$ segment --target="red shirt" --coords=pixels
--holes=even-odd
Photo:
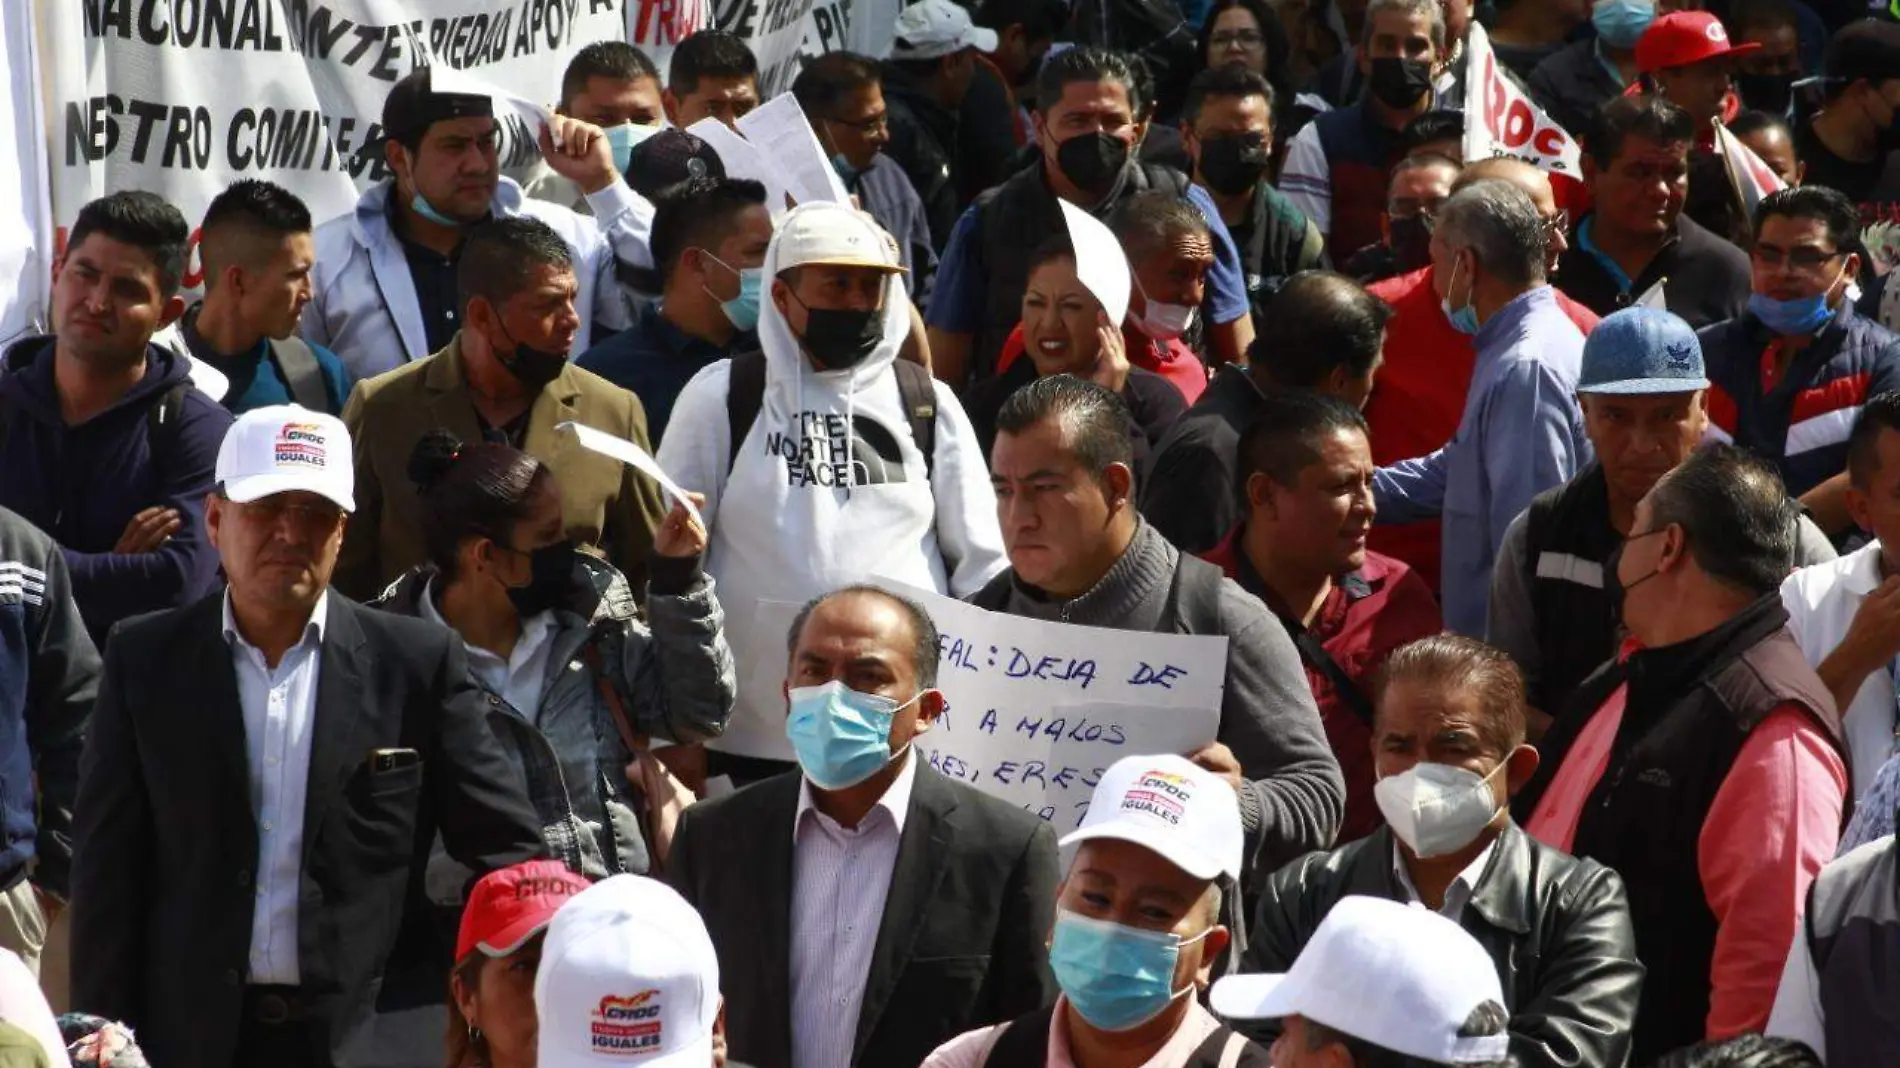
[[[1130,364],[1161,376],[1173,384],[1190,407],[1206,389],[1209,379],[1208,369],[1194,352],[1178,340],[1163,342],[1153,341],[1132,327],[1124,326],[1123,335]],[[1000,376],[1025,350],[1022,326],[1019,322],[1007,337],[999,354],[997,370]]]
[[[1395,314],[1387,325],[1382,364],[1366,409],[1373,460],[1381,466],[1432,453],[1452,439],[1462,418],[1475,363],[1472,338],[1453,329],[1445,317],[1431,283],[1431,267],[1370,285],[1369,291],[1392,305]],[[1440,587],[1440,523],[1435,520],[1374,527],[1369,544],[1377,551],[1408,563],[1432,591]],[[1554,295],[1571,320],[1587,335],[1599,318],[1558,290]]]
[[[1308,630],[1369,703],[1371,675],[1394,649],[1442,630],[1439,607],[1423,581],[1403,562],[1369,551],[1361,568],[1335,581]],[[1375,776],[1370,725],[1347,697],[1302,652],[1302,662],[1330,744],[1341,767],[1346,787],[1345,813],[1336,843],[1341,845],[1373,833],[1383,822],[1372,793]],[[1239,529],[1204,556],[1269,606],[1292,633],[1299,623],[1284,616],[1252,565],[1239,550]]]

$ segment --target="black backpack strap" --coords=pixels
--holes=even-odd
[[[1186,1059],[1185,1068],[1268,1068],[1270,1061],[1267,1051],[1224,1025],[1216,1028],[1200,1046]]]
[[[762,408],[766,382],[766,359],[763,351],[754,349],[738,353],[731,357],[727,395],[727,410],[730,436],[728,462],[728,475],[735,463],[743,443]]]
[[[1290,635],[1304,660],[1325,677],[1335,692],[1359,720],[1368,727],[1372,727],[1374,710],[1369,699],[1344,669],[1309,630],[1295,621],[1284,621]]]
[[[1044,1068],[1047,1062],[1048,1044],[1056,1007],[1050,1006],[1001,1025],[983,1064],[983,1068]]]
[[[160,453],[169,456],[181,432],[182,414],[187,393],[194,387],[187,378],[169,388],[147,412],[148,441],[155,463],[161,462]]]
[[[299,338],[292,337],[284,339],[269,339],[270,351],[292,401],[298,405],[315,412],[330,412],[333,405],[324,382],[320,365],[313,349]]]
[[[1190,179],[1175,168],[1163,164],[1141,163],[1139,169],[1149,190],[1167,190],[1181,197],[1186,194],[1190,184]]]
[[[922,453],[925,461],[927,482],[934,478],[936,430],[936,395],[933,377],[923,366],[899,358],[893,365],[903,406],[913,440]]]
[[[1220,635],[1224,633],[1220,612],[1220,600],[1225,574],[1219,567],[1186,553],[1178,553],[1164,620],[1172,623],[1167,629],[1175,633],[1194,635]]]

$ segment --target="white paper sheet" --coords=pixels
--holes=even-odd
[[[591,450],[626,463],[656,481],[669,496],[684,505],[687,511],[702,528],[708,529],[697,507],[684,490],[662,469],[653,456],[636,444],[573,421],[557,424],[557,429],[571,430],[582,445]]]
[[[1120,243],[1104,224],[1064,200],[1059,200],[1075,255],[1078,277],[1100,303],[1111,324],[1122,324],[1130,301],[1131,281],[1130,267]]]
[[[767,190],[767,208],[774,216],[788,209],[783,178],[756,146],[716,119],[706,117],[686,129],[706,142],[718,153],[729,177],[756,180],[765,185]]]
[[[739,130],[784,179],[787,192],[800,203],[824,200],[849,206],[850,195],[820,144],[805,115],[792,94],[785,92],[737,120]]]

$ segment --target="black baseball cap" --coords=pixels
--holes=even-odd
[[[468,117],[494,117],[493,100],[486,94],[440,93],[433,91],[429,66],[414,70],[395,84],[385,98],[382,114],[382,124],[385,137],[400,142],[414,141],[422,137],[435,122]]]
[[[1824,72],[1830,82],[1845,85],[1865,78],[1876,82],[1900,78],[1900,23],[1869,18],[1857,21],[1840,29],[1831,40],[1825,53]]]
[[[631,154],[627,182],[637,192],[651,201],[666,190],[688,180],[703,177],[722,179],[727,178],[727,172],[716,150],[705,140],[683,129],[668,127],[634,146]]]

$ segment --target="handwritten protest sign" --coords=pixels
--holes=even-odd
[[[942,773],[1043,816],[1061,834],[1078,826],[1100,773],[1123,755],[1192,752],[1215,740],[1224,683],[1227,638],[1133,632],[1078,626],[993,613],[944,597],[884,582],[922,604],[934,619],[941,637],[938,685],[948,700],[948,710],[932,731],[916,739],[917,754]]]

